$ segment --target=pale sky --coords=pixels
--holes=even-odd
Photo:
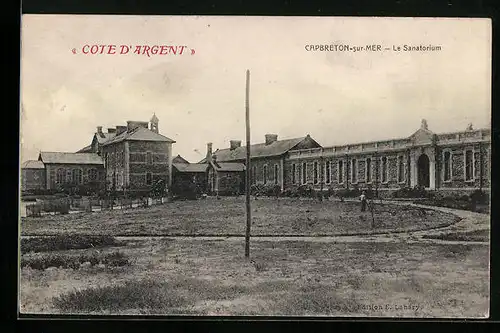
[[[36,159],[39,151],[76,151],[90,143],[97,126],[110,127],[125,125],[127,120],[149,121],[154,111],[159,119],[160,133],[177,141],[172,151],[195,163],[205,156],[207,142],[213,142],[214,149],[229,147],[229,140],[245,140],[245,70],[251,71],[250,88],[251,135],[253,143],[263,142],[265,133],[276,133],[280,139],[310,135],[324,146],[409,136],[419,128],[422,117],[428,120],[429,129],[437,133],[464,130],[471,121],[476,128],[489,128],[491,113],[491,21],[486,19],[447,19],[307,17],[229,17],[22,15],[21,106],[21,160]],[[80,51],[85,44],[144,45],[183,45],[195,50],[196,54],[144,56],[130,53],[125,55],[85,55]],[[426,52],[307,52],[305,44],[333,44],[359,46],[378,44],[392,49],[393,45],[440,45],[442,51]]]

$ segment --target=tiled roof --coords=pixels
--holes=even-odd
[[[77,153],[84,153],[91,152],[92,150],[92,145],[89,145],[85,147],[76,152]]]
[[[216,164],[217,168],[217,171],[236,172],[240,172],[245,170],[245,165],[241,163],[222,162],[222,163],[217,162]]]
[[[207,171],[208,165],[209,164],[194,164],[176,163],[171,164],[180,172],[198,172],[202,173]]]
[[[180,163],[189,164],[189,162],[181,156],[179,155],[178,155],[174,158],[173,158],[172,162],[175,163]]]
[[[255,144],[251,145],[250,152],[252,158],[259,157],[263,157],[278,156],[284,154],[302,141],[307,138],[305,137],[291,139],[279,140],[267,145],[265,143]],[[216,157],[217,162],[240,160],[244,160],[246,157],[246,146],[242,146],[232,150],[230,149],[225,149],[217,150],[213,153],[217,156]],[[199,162],[200,163],[206,163],[206,158]]]
[[[147,129],[143,127],[138,127],[130,131],[126,131],[120,134],[115,136],[109,140],[103,143],[103,145],[108,145],[112,143],[115,143],[127,140],[142,141],[147,141],[168,142],[175,143],[175,141],[169,138],[151,131],[151,130]]]
[[[99,133],[96,132],[95,135],[97,138],[99,144],[102,144],[115,137],[116,135],[116,133],[107,133],[103,132],[99,134]]]
[[[43,162],[36,160],[29,160],[23,163],[22,162],[21,168],[26,169],[44,169],[44,165]]]
[[[84,164],[103,165],[103,161],[101,157],[97,154],[93,153],[80,153],[58,152],[40,152],[40,160],[45,164]]]

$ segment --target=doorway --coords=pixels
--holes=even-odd
[[[418,186],[421,187],[429,188],[430,186],[430,163],[429,158],[426,154],[422,154],[419,158],[417,162],[418,178]]]

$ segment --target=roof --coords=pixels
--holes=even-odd
[[[115,137],[116,135],[116,133],[104,133],[106,132],[98,133],[96,131],[95,136],[97,139],[99,144],[102,144]]]
[[[245,170],[245,165],[241,163],[227,162],[223,162],[221,163],[217,162],[216,164],[217,168],[217,171],[234,172],[240,172]]]
[[[194,164],[176,163],[172,163],[173,167],[177,169],[180,172],[189,172],[198,173],[196,172],[202,173],[206,172],[208,167],[208,164]]]
[[[24,169],[44,169],[44,165],[42,161],[36,160],[29,160],[22,163],[21,168]]]
[[[149,141],[164,142],[168,142],[175,143],[175,141],[169,138],[157,133],[153,132],[150,130],[143,127],[137,127],[130,131],[126,131],[120,134],[115,136],[109,140],[103,143],[103,145],[107,145],[123,141]]]
[[[308,137],[300,137],[291,139],[279,140],[267,145],[264,143],[250,145],[250,150],[251,158],[262,157],[278,156],[284,154]],[[244,160],[246,157],[246,146],[242,146],[232,150],[230,149],[223,149],[215,151],[216,158],[217,162],[229,161],[238,160]],[[206,158],[199,162],[204,163],[206,162]]]
[[[92,145],[89,145],[85,147],[76,152],[77,153],[82,153],[91,152],[92,150]]]
[[[179,155],[178,154],[175,158],[174,157],[172,161],[175,165],[175,163],[180,163],[189,164],[189,162],[181,156]]]
[[[99,155],[95,153],[80,153],[58,152],[41,152],[39,160],[40,160],[45,164],[80,164],[103,165],[103,160]]]

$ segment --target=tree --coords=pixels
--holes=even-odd
[[[153,184],[151,187],[151,196],[155,198],[160,198],[165,196],[166,194],[166,188],[165,181],[162,179],[160,179],[153,183]]]

